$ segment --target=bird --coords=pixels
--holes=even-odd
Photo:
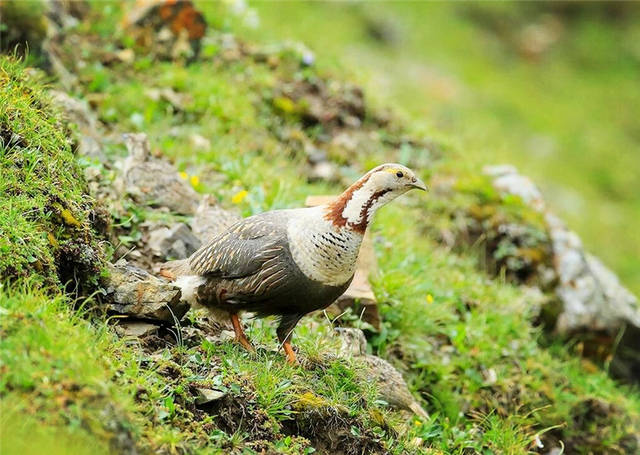
[[[255,317],[276,316],[280,318],[276,334],[289,363],[298,363],[290,340],[293,330],[302,317],[309,313],[326,308],[345,292],[353,279],[359,250],[366,230],[378,209],[411,189],[427,190],[425,183],[410,169],[400,164],[386,163],[371,169],[333,201],[321,206],[268,211],[242,219],[214,237],[186,259],[165,263],[159,274],[174,281],[181,290],[183,299],[193,306],[208,308],[216,317],[225,316],[231,319],[236,341],[249,351],[255,350],[244,332],[238,315],[243,312],[253,313]]]

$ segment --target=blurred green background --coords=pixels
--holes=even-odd
[[[372,103],[391,108],[407,118],[407,123],[456,142],[466,154],[465,161],[478,168],[487,163],[513,163],[540,186],[550,207],[580,234],[587,248],[602,258],[636,294],[640,294],[640,158],[640,3],[520,2],[514,3],[430,2],[256,2],[249,5],[258,15],[243,15],[244,33],[251,38],[290,39],[307,43],[324,65],[348,74],[366,87]],[[217,5],[204,2],[201,7],[215,11]],[[229,20],[241,20],[218,16],[220,25]]]

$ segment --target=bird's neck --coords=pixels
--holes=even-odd
[[[391,189],[384,189],[378,188],[369,180],[370,174],[366,174],[346,190],[334,201],[326,206],[325,219],[329,220],[335,227],[345,227],[363,235],[377,209],[384,205],[395,197]]]

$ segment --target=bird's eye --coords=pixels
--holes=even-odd
[[[399,171],[396,174],[396,175],[398,178],[402,178],[403,176],[403,172]]]

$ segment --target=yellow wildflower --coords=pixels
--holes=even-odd
[[[422,422],[418,420],[415,420],[414,423],[415,426],[421,426],[422,424]]]
[[[190,177],[190,182],[193,187],[198,187],[200,182],[199,181],[199,177],[196,175]]]
[[[242,190],[233,195],[233,196],[231,200],[233,204],[240,204],[245,198],[248,194],[248,190]]]
[[[179,175],[183,180],[187,180],[188,176],[188,174],[186,172],[182,171],[179,174]]]
[[[426,299],[427,303],[431,304],[432,302],[433,304],[434,299],[432,295],[431,294],[427,294]]]

